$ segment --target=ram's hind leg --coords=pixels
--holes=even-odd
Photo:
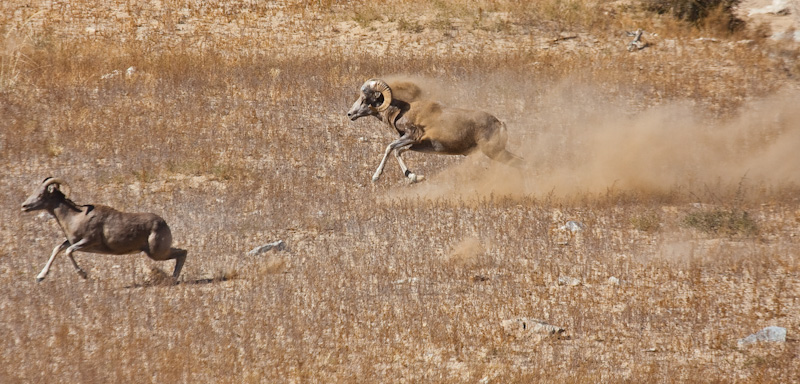
[[[520,169],[524,168],[524,159],[506,150],[506,145],[507,139],[504,131],[500,131],[488,139],[480,142],[478,144],[480,151],[493,160],[498,161],[516,168]]]
[[[395,156],[400,166],[403,173],[410,181],[412,183],[418,182],[423,180],[424,176],[413,173],[409,169],[404,162],[401,156],[404,152],[408,151],[411,145],[395,150]]]
[[[171,248],[170,253],[170,259],[175,259],[176,261],[174,271],[172,277],[176,279],[179,277],[182,268],[187,256],[188,252],[185,250],[177,248]]]
[[[487,156],[495,160],[519,169],[524,168],[524,159],[504,149],[496,152],[484,152]]]
[[[182,249],[171,247],[172,239],[171,230],[165,222],[158,222],[148,237],[148,247],[143,250],[150,259],[158,261],[176,260],[174,271],[172,277],[176,278],[179,276],[187,255],[187,251]]]
[[[389,144],[386,149],[381,161],[372,178],[372,181],[375,182],[379,179],[382,173],[389,155],[393,151],[402,150],[400,149],[406,148],[412,145],[414,141],[409,134],[405,134],[398,139]],[[405,165],[397,152],[395,152],[395,156],[398,158],[402,168],[404,169],[404,174],[407,170],[407,166],[406,168]],[[405,175],[408,177],[408,174]]]
[[[87,241],[82,240],[77,243],[67,248],[66,254],[72,263],[73,267],[75,268],[77,272],[83,279],[87,278],[86,272],[79,267],[77,263],[72,254],[75,251],[79,250],[84,247]]]

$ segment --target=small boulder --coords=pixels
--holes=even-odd
[[[253,249],[246,254],[251,255],[259,255],[264,253],[274,248],[280,251],[286,249],[286,243],[281,240],[280,240],[260,246]]]
[[[744,338],[738,340],[738,344],[739,346],[750,344],[761,341],[776,342],[785,342],[787,332],[786,328],[774,326],[769,326],[759,331]]]
[[[523,337],[532,335],[547,336],[561,336],[565,331],[565,329],[557,326],[552,325],[540,320],[529,318],[517,318],[504,320],[500,323],[506,334],[518,337]]]
[[[559,285],[568,286],[577,286],[581,284],[581,280],[580,279],[568,276],[560,276],[557,281],[558,286]]]

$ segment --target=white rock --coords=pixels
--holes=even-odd
[[[759,331],[744,338],[738,340],[738,345],[740,346],[750,344],[761,341],[776,342],[785,342],[787,332],[786,328],[774,326],[769,326]]]
[[[751,16],[759,14],[764,14],[787,15],[790,13],[790,4],[789,0],[773,0],[772,4],[762,8],[756,8],[752,9],[748,12],[748,16]]]
[[[557,281],[558,285],[575,286],[582,284],[580,279],[567,276],[560,276]]]
[[[501,321],[501,325],[507,334],[517,336],[522,336],[534,334],[547,336],[560,335],[564,333],[566,329],[549,324],[543,321],[531,318],[516,318]]]
[[[286,247],[285,242],[280,240],[260,246],[253,249],[246,254],[251,255],[257,255],[262,254],[274,248],[277,250],[284,250]]]

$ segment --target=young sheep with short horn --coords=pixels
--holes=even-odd
[[[405,176],[412,182],[421,181],[424,177],[410,171],[401,157],[402,153],[408,150],[429,153],[456,155],[467,155],[478,150],[492,159],[520,168],[523,164],[522,158],[506,150],[507,136],[505,124],[486,112],[447,107],[439,102],[421,99],[421,90],[416,84],[409,82],[393,82],[391,85],[381,79],[369,79],[361,87],[359,96],[347,114],[352,121],[365,116],[374,116],[397,133],[400,137],[388,145],[372,180],[377,181],[381,175],[388,157],[393,152]]]
[[[45,210],[55,218],[67,238],[64,242],[55,247],[45,266],[36,279],[40,282],[44,279],[57,255],[64,250],[79,275],[85,279],[87,275],[77,264],[72,254],[76,251],[104,254],[120,255],[143,252],[153,260],[160,261],[175,259],[173,278],[177,279],[187,256],[187,250],[171,248],[172,238],[170,229],[163,218],[151,213],[125,213],[103,205],[77,205],[60,190],[61,186],[66,184],[63,180],[48,177],[22,205],[22,210],[26,212]]]

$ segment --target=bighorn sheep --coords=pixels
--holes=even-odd
[[[72,255],[74,251],[119,255],[143,252],[153,260],[160,261],[172,259],[176,260],[173,278],[178,277],[187,255],[187,250],[171,248],[172,238],[170,229],[162,218],[152,213],[125,213],[103,205],[78,205],[66,197],[59,188],[66,183],[62,179],[48,177],[22,205],[22,211],[27,212],[39,210],[46,210],[55,218],[68,240],[55,247],[45,266],[36,278],[39,283],[45,278],[56,256],[64,250],[80,276],[85,279],[87,275],[78,265]]]
[[[492,159],[517,167],[522,167],[523,159],[505,149],[507,138],[505,124],[486,112],[447,107],[438,102],[420,99],[422,91],[416,84],[409,82],[393,82],[391,86],[381,79],[369,79],[361,86],[360,95],[346,115],[353,121],[364,116],[374,116],[400,135],[400,138],[389,144],[372,180],[377,181],[382,173],[388,157],[393,151],[405,176],[412,182],[421,181],[423,177],[410,171],[401,158],[401,154],[407,150],[454,155],[467,155],[478,149]]]

